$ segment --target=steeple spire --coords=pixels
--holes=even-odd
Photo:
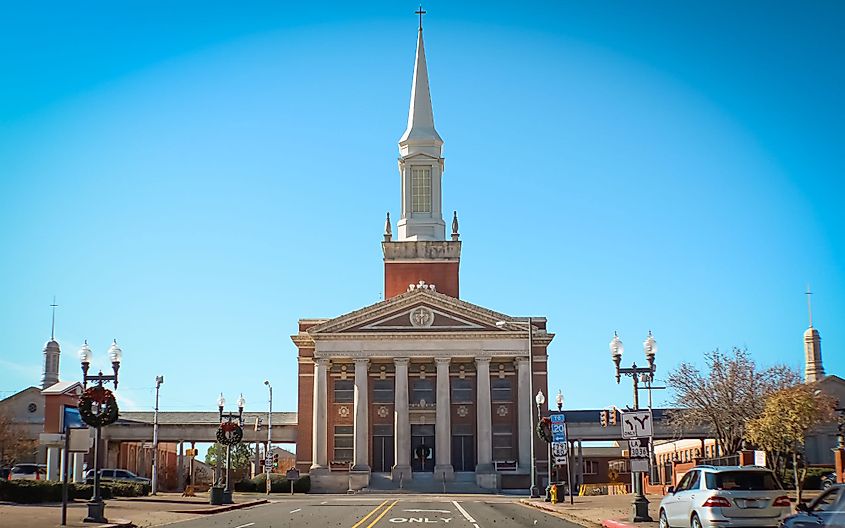
[[[400,148],[406,145],[433,146],[439,147],[444,143],[435,129],[424,46],[422,24],[422,15],[426,13],[421,9],[415,13],[420,14],[420,25],[418,31],[418,37],[407,128],[400,140]]]
[[[811,383],[821,381],[825,376],[822,360],[821,349],[821,341],[820,334],[817,329],[813,327],[812,314],[811,297],[812,293],[808,285],[806,293],[807,297],[809,317],[809,327],[804,333],[805,369],[805,383]]]

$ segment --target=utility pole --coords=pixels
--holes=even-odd
[[[156,391],[154,415],[153,442],[152,472],[151,487],[151,494],[156,496],[158,484],[158,423],[159,397],[160,387],[164,381],[164,377],[161,375],[156,377]]]
[[[272,406],[273,396],[272,387],[268,379],[263,382],[269,388],[268,423],[267,450],[265,454],[266,493],[268,496],[271,492],[271,481],[270,477],[272,468],[271,465],[272,458],[271,454],[272,448]]]

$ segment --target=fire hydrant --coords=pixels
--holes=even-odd
[[[557,484],[552,484],[551,489],[551,503],[555,505],[558,501],[558,489]]]

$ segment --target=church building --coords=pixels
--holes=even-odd
[[[547,395],[547,348],[555,335],[547,332],[545,317],[513,317],[462,300],[459,290],[461,245],[456,212],[452,216],[448,238],[442,208],[444,161],[442,154],[443,140],[435,129],[423,40],[422,23],[418,35],[407,127],[399,142],[401,214],[394,230],[388,213],[382,244],[384,265],[384,301],[329,319],[301,319],[293,341],[298,349],[298,436],[295,459],[299,470],[310,475],[314,491],[342,491],[370,486],[373,479],[399,487],[427,481],[464,481],[486,489],[530,487],[532,440],[539,476],[547,473],[546,445],[532,432],[532,413],[537,412],[533,395],[540,391]]]

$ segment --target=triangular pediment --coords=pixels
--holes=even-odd
[[[367,307],[324,322],[308,329],[308,333],[315,338],[323,336],[341,334],[368,334],[419,332],[431,333],[478,332],[510,332],[524,330],[519,324],[512,323],[513,318],[429,289],[416,289]],[[505,321],[502,326],[496,324]]]

